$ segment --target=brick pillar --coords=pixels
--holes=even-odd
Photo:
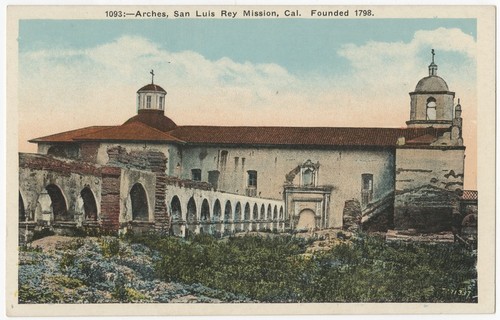
[[[101,208],[101,226],[104,231],[118,231],[120,226],[119,222],[120,208],[120,187],[121,169],[117,167],[103,167],[101,171],[102,179]]]
[[[166,199],[166,185],[167,177],[165,172],[166,168],[166,158],[164,154],[160,152],[148,152],[147,156],[148,160],[151,170],[155,173],[156,177],[155,204],[154,212],[155,220],[155,229],[158,231],[168,231],[170,228],[170,221],[169,216],[167,212]]]

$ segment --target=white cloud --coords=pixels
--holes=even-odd
[[[430,57],[430,48],[436,48],[440,74],[448,81],[451,89],[465,94],[463,104],[475,105],[475,91],[467,81],[475,72],[475,43],[473,38],[457,29],[440,28],[432,31],[417,31],[410,42],[369,42],[363,45],[345,44],[337,53],[349,61],[351,69],[345,74],[328,76],[319,74],[295,76],[278,64],[257,64],[249,62],[237,62],[227,57],[213,61],[193,51],[171,52],[144,38],[133,36],[124,36],[106,44],[82,50],[47,50],[24,53],[20,57],[20,70],[22,89],[20,93],[21,127],[21,140],[94,124],[119,124],[135,114],[135,91],[150,80],[149,69],[155,69],[155,81],[167,90],[167,114],[180,124],[286,125],[311,126],[404,126],[409,114],[409,98],[407,93],[413,90],[419,79],[426,75]],[[442,58],[444,51],[452,51],[460,56],[462,62],[459,66]],[[40,127],[40,118],[42,114],[48,115]],[[36,132],[30,131],[33,126],[38,126]]]

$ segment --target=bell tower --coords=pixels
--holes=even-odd
[[[410,120],[406,122],[407,126],[417,128],[423,127],[446,128],[452,126],[453,117],[454,99],[455,93],[450,91],[445,80],[437,75],[438,66],[434,63],[435,55],[434,49],[431,50],[432,62],[428,67],[429,75],[421,79],[417,84],[414,92],[410,92],[411,102]]]

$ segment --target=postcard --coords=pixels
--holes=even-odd
[[[7,133],[7,314],[12,316],[241,315],[494,313],[495,165],[495,8],[491,6],[192,6],[8,6],[7,11]]]

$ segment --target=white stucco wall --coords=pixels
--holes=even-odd
[[[220,174],[218,188],[223,191],[231,192],[244,195],[247,186],[248,170],[254,170],[258,172],[257,197],[261,197],[282,200],[283,187],[286,174],[309,159],[314,163],[319,162],[320,165],[317,178],[317,185],[329,185],[333,186],[331,201],[329,210],[330,214],[329,227],[338,227],[342,226],[342,214],[344,202],[351,199],[361,199],[361,175],[365,173],[373,174],[373,202],[394,190],[394,160],[393,151],[387,150],[321,150],[317,149],[307,150],[250,147],[240,148],[190,147],[183,147],[180,175],[182,179],[191,179],[191,169],[201,169],[202,181],[208,181],[208,171],[219,170]],[[221,150],[228,151],[227,160],[224,167],[221,157]],[[299,176],[294,179],[294,184],[299,184]]]

